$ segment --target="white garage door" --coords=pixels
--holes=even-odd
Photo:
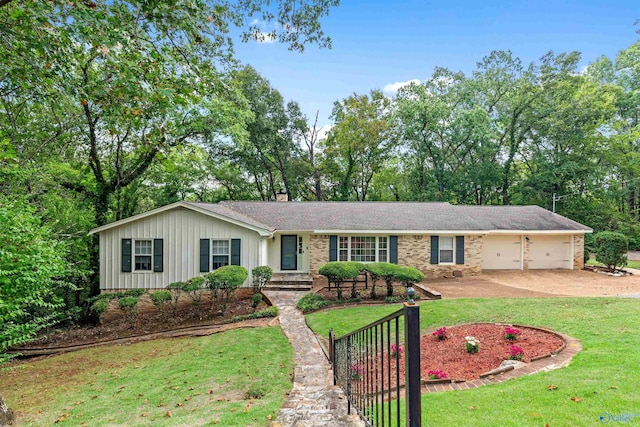
[[[529,245],[529,269],[571,269],[571,236],[530,236]]]
[[[521,258],[522,254],[521,245],[521,236],[492,236],[488,235],[483,237],[482,264],[482,268],[485,270],[521,269]]]

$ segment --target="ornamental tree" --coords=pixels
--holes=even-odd
[[[618,267],[624,267],[627,263],[628,240],[626,236],[620,233],[604,231],[597,234],[595,238],[595,242],[596,260],[606,265],[609,269],[614,270]]]

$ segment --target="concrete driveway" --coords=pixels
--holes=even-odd
[[[509,298],[532,297],[583,296],[640,296],[640,275],[620,277],[612,277],[587,271],[553,270],[503,271],[486,272],[479,276],[435,280],[423,282],[426,286],[441,293],[443,298],[487,298],[500,297]]]

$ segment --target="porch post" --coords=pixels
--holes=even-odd
[[[260,241],[259,265],[264,266],[268,265],[268,238],[262,238]]]

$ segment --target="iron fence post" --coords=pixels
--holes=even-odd
[[[405,388],[406,394],[405,398],[406,402],[406,425],[410,427],[417,427],[421,426],[421,387],[420,364],[420,325],[419,306],[415,304],[405,303],[404,307],[405,327]]]

